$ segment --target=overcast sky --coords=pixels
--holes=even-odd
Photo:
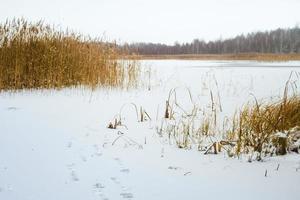
[[[22,16],[30,20],[35,20],[42,19],[49,23],[58,25],[63,28],[67,27],[85,34],[93,36],[102,36],[104,33],[108,39],[115,39],[120,42],[138,42],[142,41],[147,42],[157,42],[171,44],[175,41],[184,42],[189,42],[196,38],[207,40],[232,37],[238,34],[261,30],[268,30],[275,29],[279,27],[292,27],[300,23],[300,0],[179,0],[90,0],[0,0],[0,21],[3,22],[6,18],[20,17]]]

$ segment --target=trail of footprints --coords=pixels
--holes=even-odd
[[[131,189],[122,184],[120,180],[116,177],[111,177],[111,180],[114,181],[115,184],[119,185],[120,189],[120,196],[125,199],[133,199],[134,197],[133,192],[132,194]],[[119,158],[114,158],[114,159],[118,164],[118,165],[120,168],[119,172],[123,174],[127,174],[130,173],[130,169],[125,167],[124,166],[122,162]]]
[[[104,191],[102,191],[106,188],[105,187],[104,185],[100,183],[97,183],[93,185],[93,191],[96,196],[98,196],[103,200],[109,200],[109,198],[105,196]]]
[[[125,199],[133,199],[134,197],[133,193],[132,193],[130,188],[126,187],[122,182],[117,176],[112,176],[109,181],[113,184],[113,187],[116,187],[118,190],[120,197],[120,198]],[[102,200],[109,200],[109,199],[105,194],[105,192],[106,186],[100,182],[98,182],[93,185],[93,190],[95,195],[99,196]],[[120,170],[119,169],[119,173],[126,174],[130,173],[130,169],[126,168],[124,168],[122,161],[118,158],[114,158],[114,161],[117,162],[118,165]]]
[[[120,176],[126,175],[130,173],[130,169],[125,167],[124,166],[121,160],[121,159],[116,157],[116,158],[112,159],[117,163],[119,171],[116,171],[115,176],[110,177],[110,178],[107,185],[111,185],[113,187],[117,188],[119,195],[120,199],[134,199],[134,196],[132,192],[131,193],[131,188],[128,187],[124,184],[121,181],[118,177],[118,175],[122,175]],[[94,194],[102,200],[107,200],[111,199],[106,195],[106,190],[108,189],[106,185],[100,181],[97,181],[96,183],[92,185],[92,190]],[[76,167],[76,163],[72,163],[67,165],[67,167],[70,172],[70,177],[71,181],[76,182],[80,181],[78,174],[75,169]],[[94,144],[96,145],[93,145],[94,151],[94,153],[90,156],[93,157],[99,157],[103,155],[102,149],[106,147],[99,145]],[[86,156],[80,155],[80,159],[83,163],[87,163],[87,161],[88,161]],[[71,141],[67,144],[67,148],[70,149],[73,147],[73,141]]]

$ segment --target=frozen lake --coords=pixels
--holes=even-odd
[[[142,66],[150,68],[152,72],[156,73],[158,80],[152,80],[153,82],[159,80],[161,84],[158,86],[167,90],[176,87],[187,87],[200,94],[207,92],[205,90],[214,89],[216,81],[222,96],[242,96],[247,97],[251,93],[258,97],[267,97],[279,94],[285,86],[286,81],[289,79],[291,72],[297,72],[299,77],[300,67],[300,62],[296,61],[290,62],[275,63],[257,62],[253,61],[249,62],[245,61],[208,61],[186,60],[148,60],[146,61],[142,61]]]
[[[214,155],[205,155],[195,150],[183,150],[169,144],[166,138],[158,136],[155,128],[163,116],[165,102],[171,89],[176,87],[178,101],[184,106],[190,104],[186,87],[190,90],[194,100],[201,103],[204,107],[210,103],[211,94],[219,98],[222,108],[221,116],[231,116],[233,112],[248,101],[253,99],[253,95],[258,99],[276,99],[282,95],[286,82],[292,73],[291,81],[299,82],[300,62],[265,63],[240,61],[196,61],[174,60],[141,60],[142,71],[146,72],[143,78],[144,86],[140,89],[131,89],[127,91],[100,89],[94,91],[77,89],[71,89],[39,91],[25,91],[14,93],[0,92],[0,199],[11,200],[53,200],[68,199],[77,200],[112,199],[139,199],[143,200],[158,199],[232,199],[300,199],[299,187],[300,183],[300,157],[297,153],[279,157],[266,158],[264,162],[248,163],[245,159],[228,158],[225,153]],[[106,129],[108,124],[123,106],[122,115],[126,126],[116,130]],[[143,107],[149,114],[153,120],[141,123],[137,122],[135,111],[130,102]],[[121,139],[119,130],[124,134]],[[266,169],[269,175],[264,177]],[[281,168],[276,170],[279,163]]]

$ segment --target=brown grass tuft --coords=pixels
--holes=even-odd
[[[236,154],[244,153],[255,152],[261,153],[267,149],[267,146],[272,146],[276,148],[278,142],[283,142],[275,135],[279,132],[285,133],[290,130],[296,127],[300,127],[300,96],[296,94],[289,97],[285,96],[277,102],[265,103],[258,103],[257,100],[254,106],[249,104],[243,107],[239,114],[234,117],[232,129],[228,133],[228,140],[237,140]],[[264,153],[275,153],[268,150]],[[274,150],[278,153],[278,149]],[[281,151],[285,151],[284,149]]]

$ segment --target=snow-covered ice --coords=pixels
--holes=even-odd
[[[222,101],[224,115],[230,115],[238,107],[248,101],[252,92],[258,98],[270,97],[282,94],[285,83],[292,71],[298,71],[299,62],[283,63],[271,63],[215,61],[184,61],[169,60],[165,61],[142,61],[144,68],[153,72],[150,82],[150,90],[145,89],[125,91],[100,89],[95,91],[72,89],[40,91],[25,91],[14,93],[0,92],[0,200],[52,200],[137,199],[145,200],[160,199],[179,199],[263,199],[267,200],[300,199],[300,154],[295,154],[266,158],[261,162],[248,163],[246,158],[229,158],[224,152],[217,155],[207,155],[195,150],[183,150],[169,144],[167,139],[158,135],[155,129],[155,123],[158,109],[158,120],[163,117],[163,110],[169,89],[177,87],[189,87],[197,100],[206,104],[209,99],[209,90],[217,85]],[[107,125],[120,110],[123,105],[122,114],[126,127],[121,127],[117,130],[107,129]],[[137,122],[135,111],[130,102],[142,107],[152,116],[152,121]],[[184,93],[180,99],[180,91],[177,98],[185,102]],[[266,67],[259,68],[260,64]]]

